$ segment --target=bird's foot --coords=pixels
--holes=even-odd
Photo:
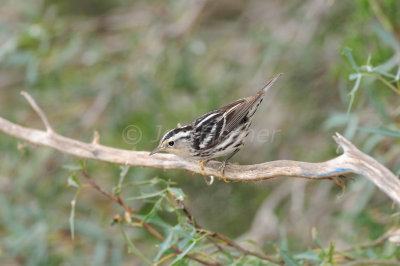
[[[339,176],[330,178],[333,182],[342,188],[342,194],[337,197],[339,199],[340,199],[344,196],[346,189],[346,185],[344,180],[346,177],[342,175]]]
[[[221,165],[218,170],[217,170],[220,176],[223,180],[225,183],[229,183],[230,181],[227,180],[224,174],[226,165],[228,163],[225,161],[223,161]]]
[[[198,165],[199,165],[201,169],[200,172],[201,175],[205,176],[205,171],[204,173],[205,165],[208,161],[209,160],[200,160],[199,162],[198,160]]]
[[[198,166],[199,165],[201,169],[200,174],[203,175],[205,181],[207,185],[212,185],[214,181],[214,176],[210,176],[210,180],[207,179],[207,176],[204,171],[206,163],[210,160],[201,160],[198,162]]]

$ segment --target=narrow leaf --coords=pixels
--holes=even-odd
[[[82,170],[82,167],[79,165],[66,164],[61,167],[67,170],[73,171],[77,171]]]
[[[68,182],[68,186],[70,186],[78,188],[80,187],[80,183],[78,178],[77,177],[76,172],[74,172],[68,177],[67,184]]]
[[[390,32],[379,26],[379,24],[375,24],[373,28],[377,34],[380,39],[386,44],[390,46],[391,46],[394,51],[400,51],[400,46],[398,41],[397,41],[395,36]]]
[[[312,229],[312,238],[314,242],[322,251],[323,254],[324,252],[324,248],[321,243],[319,239],[317,230],[314,226]]]
[[[321,261],[317,254],[313,251],[312,250],[308,250],[308,251],[298,254],[297,254],[293,257],[298,260],[308,260],[317,261]]]
[[[300,266],[300,264],[286,251],[280,249],[279,251],[286,265],[291,266]]]
[[[143,199],[152,198],[154,197],[163,195],[165,192],[165,190],[160,190],[162,191],[158,191],[153,193],[145,193],[141,195],[140,196],[127,198],[127,200],[132,200]]]
[[[362,75],[360,74],[358,74],[356,81],[352,89],[349,94],[350,98],[349,104],[347,112],[349,114],[353,104],[355,98],[355,94],[357,91],[359,87],[361,81]]]
[[[330,243],[330,246],[328,254],[328,263],[333,264],[333,258],[335,247],[334,243]]]
[[[194,247],[197,242],[194,239],[193,242],[181,253],[180,253],[170,265],[176,265],[177,263],[178,262]]]
[[[180,201],[183,201],[185,196],[185,195],[182,189],[178,188],[168,188],[168,191],[173,194],[176,199]]]
[[[385,136],[390,137],[396,138],[400,138],[400,130],[396,130],[390,129],[386,127],[381,126],[377,128],[373,128],[361,127],[359,128],[360,130],[372,133],[374,133]]]
[[[164,241],[164,242],[159,245],[159,250],[156,256],[153,261],[156,262],[160,259],[163,254],[171,247],[173,236],[174,238],[174,229],[171,229],[168,234]]]
[[[160,209],[163,198],[164,197],[160,197],[154,205],[152,209],[150,211],[145,217],[143,221],[144,222],[145,222],[154,215],[158,213],[156,212]]]
[[[358,72],[359,72],[359,68],[356,63],[354,59],[352,54],[352,50],[350,48],[346,47],[345,47],[343,51],[343,53],[349,61],[354,69]]]
[[[128,245],[129,249],[129,253],[130,252],[135,254],[148,264],[151,265],[152,265],[151,261],[146,258],[134,245],[132,241],[130,239],[125,232],[121,223],[119,221],[119,226],[121,233],[122,234],[124,239]]]

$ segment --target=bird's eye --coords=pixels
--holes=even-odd
[[[171,141],[167,144],[170,146],[174,146],[174,141]]]

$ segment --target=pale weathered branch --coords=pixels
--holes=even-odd
[[[45,126],[47,133],[54,133],[54,131],[51,126],[47,118],[47,117],[40,107],[38,105],[34,99],[28,93],[24,91],[21,91],[21,95],[25,97],[25,98],[29,103],[34,110],[38,115],[42,121]]]
[[[358,150],[352,143],[338,133],[334,137],[337,144],[343,149],[344,153],[336,158],[320,163],[313,163],[284,160],[274,161],[253,165],[228,165],[225,170],[225,179],[236,181],[256,181],[281,177],[293,177],[313,179],[328,179],[348,174],[358,174],[366,177],[396,202],[400,204],[400,181],[391,171],[374,159]],[[167,169],[177,169],[186,170],[195,173],[202,173],[201,168],[195,161],[184,160],[172,154],[157,154],[150,157],[148,151],[131,151],[113,148],[101,145],[96,141],[89,143],[82,142],[59,135],[53,131],[46,117],[33,99],[25,92],[24,95],[43,121],[47,131],[37,130],[18,125],[0,117],[0,131],[15,137],[37,145],[51,147],[63,153],[69,154],[77,157],[139,167],[147,167]],[[211,176],[220,176],[218,169],[220,162],[210,161],[204,169],[204,174]]]

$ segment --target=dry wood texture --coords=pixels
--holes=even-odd
[[[349,174],[357,174],[366,177],[396,202],[400,204],[400,181],[392,172],[373,158],[362,152],[349,141],[336,132],[335,141],[343,149],[343,154],[328,161],[317,163],[283,160],[267,162],[253,165],[228,165],[225,170],[225,179],[235,181],[256,181],[281,177],[290,177],[314,179],[328,179]],[[97,160],[112,163],[137,167],[147,167],[167,169],[180,169],[195,173],[202,173],[201,168],[197,162],[185,160],[171,154],[157,154],[150,157],[148,151],[131,151],[104,146],[98,143],[98,134],[92,143],[86,143],[59,135],[51,127],[44,113],[29,94],[22,92],[22,94],[28,101],[41,118],[47,131],[32,129],[18,125],[0,117],[0,130],[6,134],[40,146],[53,148],[63,153],[72,155],[81,158]],[[204,174],[211,176],[220,176],[217,170],[221,162],[210,161],[204,169]]]

